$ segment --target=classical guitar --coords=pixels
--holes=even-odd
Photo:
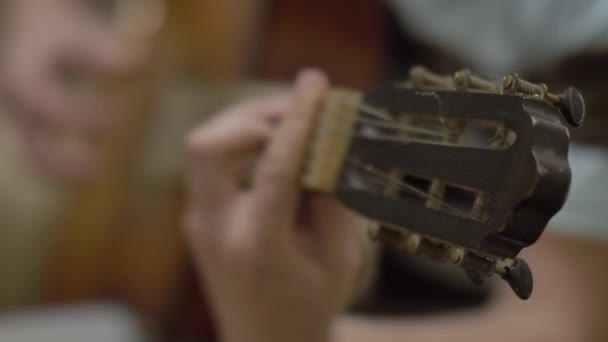
[[[505,279],[520,298],[529,299],[533,288],[532,272],[525,261],[516,257],[521,250],[535,243],[551,218],[562,208],[572,179],[568,160],[569,132],[567,125],[581,126],[585,113],[584,99],[576,89],[570,87],[558,96],[549,92],[546,85],[528,82],[511,73],[499,81],[486,80],[464,69],[449,76],[435,74],[421,67],[413,67],[408,81],[365,94],[355,91],[339,89],[331,90],[319,119],[302,183],[305,189],[333,194],[347,206],[375,223],[370,231],[371,237],[409,253],[459,265],[465,270],[473,282],[479,283],[496,273]]]

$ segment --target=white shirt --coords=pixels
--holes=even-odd
[[[608,48],[608,1],[600,0],[428,0],[387,0],[403,27],[425,41],[446,52],[461,59],[473,68],[490,76],[497,76],[516,70],[522,72],[544,68],[564,57],[581,51],[600,50]]]
[[[579,238],[608,240],[608,151],[602,148],[579,145],[572,145],[570,153],[570,159],[572,170],[572,182],[570,192],[564,208],[552,219],[549,225],[549,231],[558,232],[562,234],[575,236]]]

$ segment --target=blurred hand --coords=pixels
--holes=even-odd
[[[112,30],[112,25],[86,6],[93,2],[86,0],[16,0],[11,2],[5,54],[2,60],[2,81],[9,100],[15,112],[26,139],[29,155],[43,171],[53,176],[69,180],[87,178],[96,170],[97,162],[92,146],[97,136],[110,126],[111,121],[119,114],[119,110],[109,95],[97,89],[88,89],[92,84],[75,84],[74,77],[97,81],[121,75],[142,64],[145,54],[141,46],[126,46]]]
[[[186,221],[188,242],[208,295],[221,336],[228,342],[323,341],[329,340],[329,326],[333,317],[343,309],[351,297],[362,262],[362,251],[357,226],[360,220],[335,200],[322,194],[302,193],[299,182],[313,124],[328,84],[323,75],[313,71],[300,74],[290,96],[280,97],[241,104],[220,114],[211,122],[193,132],[187,140],[191,160],[190,175],[190,206]],[[254,158],[261,154],[251,186],[244,190],[242,183]]]

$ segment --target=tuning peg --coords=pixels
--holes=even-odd
[[[558,97],[558,101],[557,105],[563,112],[564,116],[569,123],[577,128],[583,124],[586,114],[586,106],[583,95],[577,89],[572,87],[567,87]]]
[[[518,297],[523,300],[527,300],[531,295],[533,288],[533,278],[532,273],[527,263],[522,259],[514,259],[512,265],[501,269],[497,269],[497,271],[501,276],[511,287]]]
[[[534,95],[546,100],[560,108],[567,122],[573,126],[578,127],[582,125],[585,117],[586,107],[584,99],[581,93],[573,87],[569,87],[558,95],[548,92],[548,88],[546,84],[537,84],[521,79],[517,74],[513,73],[504,77],[503,82],[503,89],[508,92],[519,93],[530,95]]]
[[[470,69],[463,69],[454,73],[454,81],[457,86],[461,88],[468,89],[477,89],[492,92],[496,92],[499,88],[498,84],[492,81],[484,79],[478,76],[473,74]]]
[[[453,88],[454,84],[452,78],[437,74],[432,72],[425,68],[421,66],[415,66],[410,69],[409,74],[409,79],[415,84],[419,86],[431,86],[447,88]]]

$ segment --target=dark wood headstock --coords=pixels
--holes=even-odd
[[[493,82],[473,75],[466,69],[450,77],[437,75],[418,67],[411,70],[409,81],[365,94],[346,90],[335,90],[328,97],[315,134],[303,183],[307,189],[332,193],[347,206],[377,224],[371,236],[413,254],[458,264],[465,269],[473,281],[478,282],[496,273],[507,280],[519,298],[528,299],[532,290],[532,274],[526,263],[516,257],[522,249],[535,243],[543,232],[548,222],[562,207],[566,199],[571,179],[568,157],[569,133],[563,119],[573,125],[580,125],[584,117],[584,103],[581,95],[571,87],[560,96],[549,93],[546,87],[521,80],[516,74],[507,75],[502,82]]]

